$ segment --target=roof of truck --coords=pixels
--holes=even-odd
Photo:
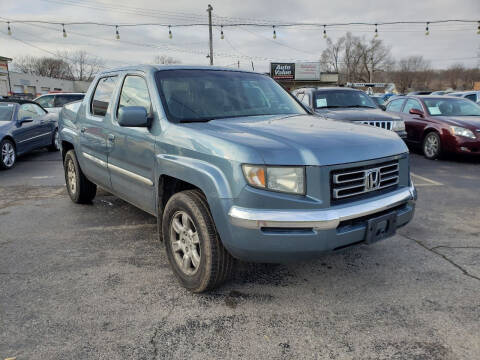
[[[139,65],[115,68],[100,72],[103,74],[112,72],[125,71],[142,71],[149,72],[147,71],[170,70],[218,70],[222,71],[243,72],[249,73],[262,74],[262,73],[255,72],[246,70],[227,68],[228,67],[206,66],[179,65],[146,65]]]

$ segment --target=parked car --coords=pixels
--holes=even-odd
[[[211,67],[163,66],[141,66],[104,71],[96,77],[81,104],[68,104],[61,111],[59,125],[67,191],[75,203],[88,203],[95,197],[97,185],[157,217],[160,238],[164,243],[172,269],[182,285],[194,292],[201,292],[218,286],[230,275],[235,259],[276,263],[314,257],[324,251],[340,249],[362,243],[370,244],[393,235],[397,228],[409,222],[413,216],[416,193],[409,175],[408,148],[394,132],[323,119],[309,113],[275,81],[263,74]]]
[[[384,104],[385,102],[384,98],[382,97],[384,96],[379,96],[371,95],[370,98],[374,101],[376,105],[381,108],[380,106]]]
[[[349,121],[360,124],[370,125],[393,131],[397,133],[402,139],[406,137],[404,123],[401,117],[389,114],[381,110],[377,105],[365,92],[355,89],[339,87],[328,87],[324,88],[303,88],[293,91],[293,94],[303,103],[313,109],[315,113],[330,119],[344,121]]]
[[[445,152],[480,155],[480,106],[468,100],[447,96],[406,96],[390,101],[386,106],[388,111],[403,117],[405,121],[407,136],[407,142],[421,147],[426,158],[435,159]]]
[[[38,97],[34,100],[49,112],[59,112],[64,105],[73,102],[78,101],[83,99],[85,95],[84,93],[55,93],[53,94],[48,94],[42,95]]]
[[[413,91],[411,92],[410,92],[406,95],[427,95],[431,94],[431,91]]]
[[[451,91],[446,90],[444,91],[435,91],[429,94],[432,95],[445,95],[450,94],[453,92]]]
[[[449,94],[451,96],[460,97],[468,99],[474,102],[476,102],[480,100],[480,91],[463,91],[459,92],[453,92]]]
[[[49,113],[35,102],[27,100],[6,100],[4,99],[0,101],[0,144],[1,154],[0,169],[10,169],[15,165],[17,157],[38,148],[47,147],[52,151],[59,151],[57,115]]]

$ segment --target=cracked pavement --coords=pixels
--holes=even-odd
[[[194,295],[179,287],[169,267],[162,245],[156,242],[154,218],[111,195],[101,191],[92,205],[74,205],[64,191],[63,172],[59,155],[40,151],[21,159],[14,169],[0,174],[0,358],[35,359],[139,359],[204,358],[344,359],[480,359],[480,197],[477,190],[480,179],[480,160],[454,160],[427,161],[417,154],[412,154],[412,170],[417,176],[419,198],[414,220],[394,237],[371,246],[363,246],[323,256],[314,261],[288,265],[238,264],[234,277],[221,288],[208,294]]]

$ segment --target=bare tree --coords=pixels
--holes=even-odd
[[[453,89],[457,89],[461,87],[462,81],[462,74],[463,76],[466,70],[463,64],[459,63],[451,65],[446,71],[445,69],[444,73],[445,77],[448,82],[448,86],[449,86]]]
[[[14,61],[13,67],[21,72],[41,76],[56,78],[67,79],[71,79],[72,75],[70,71],[69,64],[64,60],[59,58],[45,57],[41,57],[25,56],[19,58]]]
[[[80,50],[81,51],[59,53],[58,56],[64,59],[68,64],[72,78],[73,80],[86,81],[91,81],[95,76],[104,66],[103,60],[95,56],[89,55],[86,51]]]
[[[430,63],[421,56],[411,56],[406,58],[401,59],[396,66],[396,71],[391,76],[396,85],[397,90],[402,93],[414,87],[425,89],[428,88],[428,81],[431,77]]]
[[[367,42],[363,39],[359,41],[357,46],[359,50],[361,55],[360,60],[361,58],[362,69],[361,73],[364,81],[373,82],[374,80],[374,74],[379,71],[384,71],[388,69],[393,62],[390,56],[390,48],[384,45],[382,39],[374,38]]]
[[[169,56],[163,55],[157,55],[156,57],[155,55],[154,62],[156,64],[162,64],[166,65],[171,64],[180,64],[181,62],[180,60]]]
[[[340,37],[334,44],[330,38],[327,39],[327,48],[322,52],[320,62],[323,71],[328,71],[339,72],[340,66],[340,57],[342,52],[344,48],[345,41],[345,37]]]

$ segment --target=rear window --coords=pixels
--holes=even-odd
[[[91,105],[91,114],[97,116],[105,116],[115,88],[117,80],[117,76],[108,76],[100,79],[95,90],[92,100]]]
[[[397,99],[399,100],[394,100],[390,102],[387,106],[387,109],[388,111],[399,112],[401,111],[402,105],[404,101],[404,99]]]

